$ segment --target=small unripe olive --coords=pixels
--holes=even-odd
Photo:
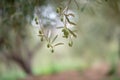
[[[61,7],[58,7],[56,11],[58,13],[60,13],[62,9]]]
[[[69,42],[68,44],[71,48],[73,46],[73,42]]]
[[[42,36],[41,41],[43,41],[43,37]]]
[[[47,44],[47,48],[50,48],[50,44]]]
[[[36,21],[36,24],[38,24],[38,21]]]
[[[39,34],[42,34],[42,32],[43,31],[39,30]]]
[[[63,22],[63,18],[61,18],[62,23]]]
[[[51,52],[54,53],[54,50],[52,48]]]

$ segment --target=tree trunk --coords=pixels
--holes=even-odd
[[[120,32],[118,32],[118,48],[119,60],[120,58]],[[120,30],[120,29],[119,28],[119,30]]]
[[[21,60],[23,61],[19,62],[18,63],[27,75],[33,75],[31,67],[31,62],[29,61],[25,61]]]
[[[14,56],[13,55],[12,60],[18,64],[23,70],[27,75],[33,75],[33,73],[31,67],[31,60],[27,59],[29,60],[25,60],[19,57]]]

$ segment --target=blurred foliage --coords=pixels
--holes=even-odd
[[[41,57],[37,57],[38,61],[36,64],[40,67],[37,67],[36,72],[39,71],[38,69],[42,68],[40,63],[40,60],[44,62],[42,65],[51,63],[49,62],[50,60],[57,61],[53,64],[52,64],[46,68],[43,66],[43,73],[53,73],[57,72],[59,68],[57,67],[65,64],[67,64],[62,62],[66,62],[67,55],[70,59],[71,65],[67,66],[67,68],[72,66],[73,64],[78,66],[80,63],[89,64],[89,62],[93,62],[100,59],[103,60],[105,59],[106,61],[108,60],[110,61],[112,65],[116,65],[118,61],[118,52],[119,48],[118,47],[118,43],[120,40],[118,39],[120,32],[120,0],[75,0],[75,4],[73,3],[70,4],[69,9],[70,10],[74,12],[74,14],[68,13],[65,12],[60,18],[61,22],[65,23],[65,19],[71,26],[71,24],[77,26],[77,39],[75,40],[70,40],[69,46],[72,46],[73,42],[75,43],[72,49],[70,48],[63,47],[56,50],[55,54],[59,54],[61,56],[62,54],[62,58],[57,58],[57,59],[45,57],[45,53],[49,53],[45,50],[40,53],[44,53],[44,55],[38,55]],[[23,42],[25,41],[30,42],[26,38],[30,36],[29,27],[25,25],[30,24],[32,17],[33,19],[34,10],[35,6],[38,6],[45,5],[45,0],[0,0],[0,49],[14,50],[13,46],[19,48],[13,44],[17,38],[17,35],[21,37]],[[56,10],[57,8],[57,13],[60,13],[62,8],[63,10],[66,5],[67,0],[47,0],[48,4],[52,5]],[[66,39],[67,38],[72,35],[74,37],[76,37],[76,33],[75,35],[74,32],[65,27],[67,26],[65,25],[60,29],[62,29],[63,35]],[[55,41],[53,40],[56,40],[57,35],[50,40],[47,37],[48,42],[47,47],[51,49],[52,53],[53,51],[52,46],[53,47],[54,46],[53,42],[52,44],[50,43]],[[73,20],[69,20],[68,16],[73,16],[71,17],[77,16],[74,18],[76,23],[72,22]],[[44,32],[40,30],[39,32],[39,36],[42,36],[41,41],[43,36]],[[40,70],[41,72],[37,72],[42,74],[42,69]],[[80,62],[80,59],[84,60]],[[58,61],[60,62],[58,64],[57,60]],[[76,9],[76,5],[78,6]],[[58,41],[62,41],[61,39]],[[48,59],[48,63],[46,62]],[[55,44],[57,45],[61,44],[59,43],[60,44]]]
[[[66,1],[65,7],[60,7],[62,6],[57,7],[56,12],[59,17],[60,20],[63,25],[62,26],[58,24],[58,28],[55,24],[55,28],[57,29],[61,29],[61,31],[63,34],[63,36],[61,37],[68,39],[69,40],[68,44],[71,48],[73,44],[72,37],[76,38],[77,36],[75,32],[76,31],[74,31],[69,28],[72,26],[73,27],[77,25],[75,23],[71,21],[75,16],[73,12],[70,12],[70,7],[69,9],[71,2],[72,4],[72,0],[68,0],[70,1]],[[60,34],[56,34],[54,38],[53,36],[53,39],[51,39],[51,35],[52,35],[50,30],[47,30],[47,35],[44,29],[44,27],[45,27],[43,23],[42,24],[43,19],[41,19],[41,17],[40,13],[39,14],[37,13],[37,17],[35,19],[35,23],[38,25],[39,29],[39,36],[41,39],[41,41],[45,41],[49,44],[47,44],[47,48],[50,48],[52,53],[54,52],[54,48],[57,46],[65,44],[62,42],[54,43],[58,37],[59,35]],[[36,11],[38,12],[40,12],[39,9]],[[76,2],[76,0],[73,1]],[[77,5],[77,4],[78,3],[74,4]],[[53,21],[49,22],[52,23],[52,22]],[[57,22],[59,21],[58,19]],[[52,27],[54,27],[53,25]],[[71,17],[73,18],[70,18]],[[59,27],[60,26],[62,27]]]
[[[34,12],[34,8],[41,5],[45,4],[45,0],[26,0],[28,1],[20,0],[0,0],[0,60],[4,62],[2,63],[6,63],[9,64],[10,62],[11,61],[16,62],[24,71],[28,73],[32,73],[31,66],[31,58],[33,55],[38,49],[41,45],[39,44],[36,45],[35,50],[33,47],[31,48],[30,46],[33,46],[31,41],[28,39],[32,38],[30,29],[31,21],[33,18]]]
[[[0,47],[1,45],[2,49],[4,44],[6,47],[12,47],[10,46],[14,43],[11,43],[11,38],[14,40],[14,35],[15,36],[19,36],[18,35],[22,38],[24,39],[28,36],[26,35],[29,35],[28,30],[30,29],[25,25],[30,24],[31,20],[33,17],[34,10],[35,6],[39,6],[43,4],[44,4],[45,0],[44,1],[42,0],[26,0],[28,1],[20,0],[0,0],[0,25],[1,25],[0,29],[1,27],[0,32],[0,43],[1,41],[0,45],[1,43]],[[11,36],[12,36],[13,36],[12,38]]]

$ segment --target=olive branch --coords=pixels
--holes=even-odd
[[[69,11],[69,7],[72,1],[73,0],[69,0],[67,4],[64,8],[60,7],[57,7],[56,12],[60,17],[60,21],[65,25],[62,27],[57,27],[57,29],[61,29],[61,31],[63,34],[63,38],[69,39],[68,45],[71,47],[73,46],[73,42],[72,37],[76,38],[77,36],[75,32],[77,31],[72,31],[71,28],[70,30],[68,25],[71,25],[76,26],[76,24],[75,23],[71,21],[69,17],[75,17],[74,13],[70,12]],[[58,35],[58,34],[53,37],[51,37],[52,34],[50,30],[47,31],[47,35],[43,26],[37,16],[35,19],[36,24],[39,24],[40,25],[39,34],[38,36],[40,37],[41,41],[46,41],[47,43],[47,49],[48,47],[51,51],[53,53],[56,46],[62,45],[65,43],[59,42],[55,43],[56,39],[57,41]],[[76,1],[76,0],[73,1],[76,3],[77,7],[79,7]]]

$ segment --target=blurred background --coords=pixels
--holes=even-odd
[[[68,40],[61,37],[62,36],[61,31],[54,29],[57,27],[61,26],[61,22],[56,11],[57,7],[61,6],[64,7],[66,6],[69,0],[0,0],[0,80],[16,80],[20,79],[21,80],[119,80],[120,72],[119,66],[120,52],[120,0],[72,0],[69,8],[70,12],[73,12],[75,16],[74,18],[70,18],[76,23],[75,29],[77,30],[77,38],[73,39],[73,46],[71,47],[68,46]],[[37,25],[35,21],[36,16],[40,16],[41,21],[46,30],[48,29],[52,30],[52,35],[60,34],[56,41],[57,42],[62,42],[66,44],[59,46],[55,48],[55,52],[53,54],[46,46],[47,42],[41,42],[39,35],[39,31],[40,25]]]

